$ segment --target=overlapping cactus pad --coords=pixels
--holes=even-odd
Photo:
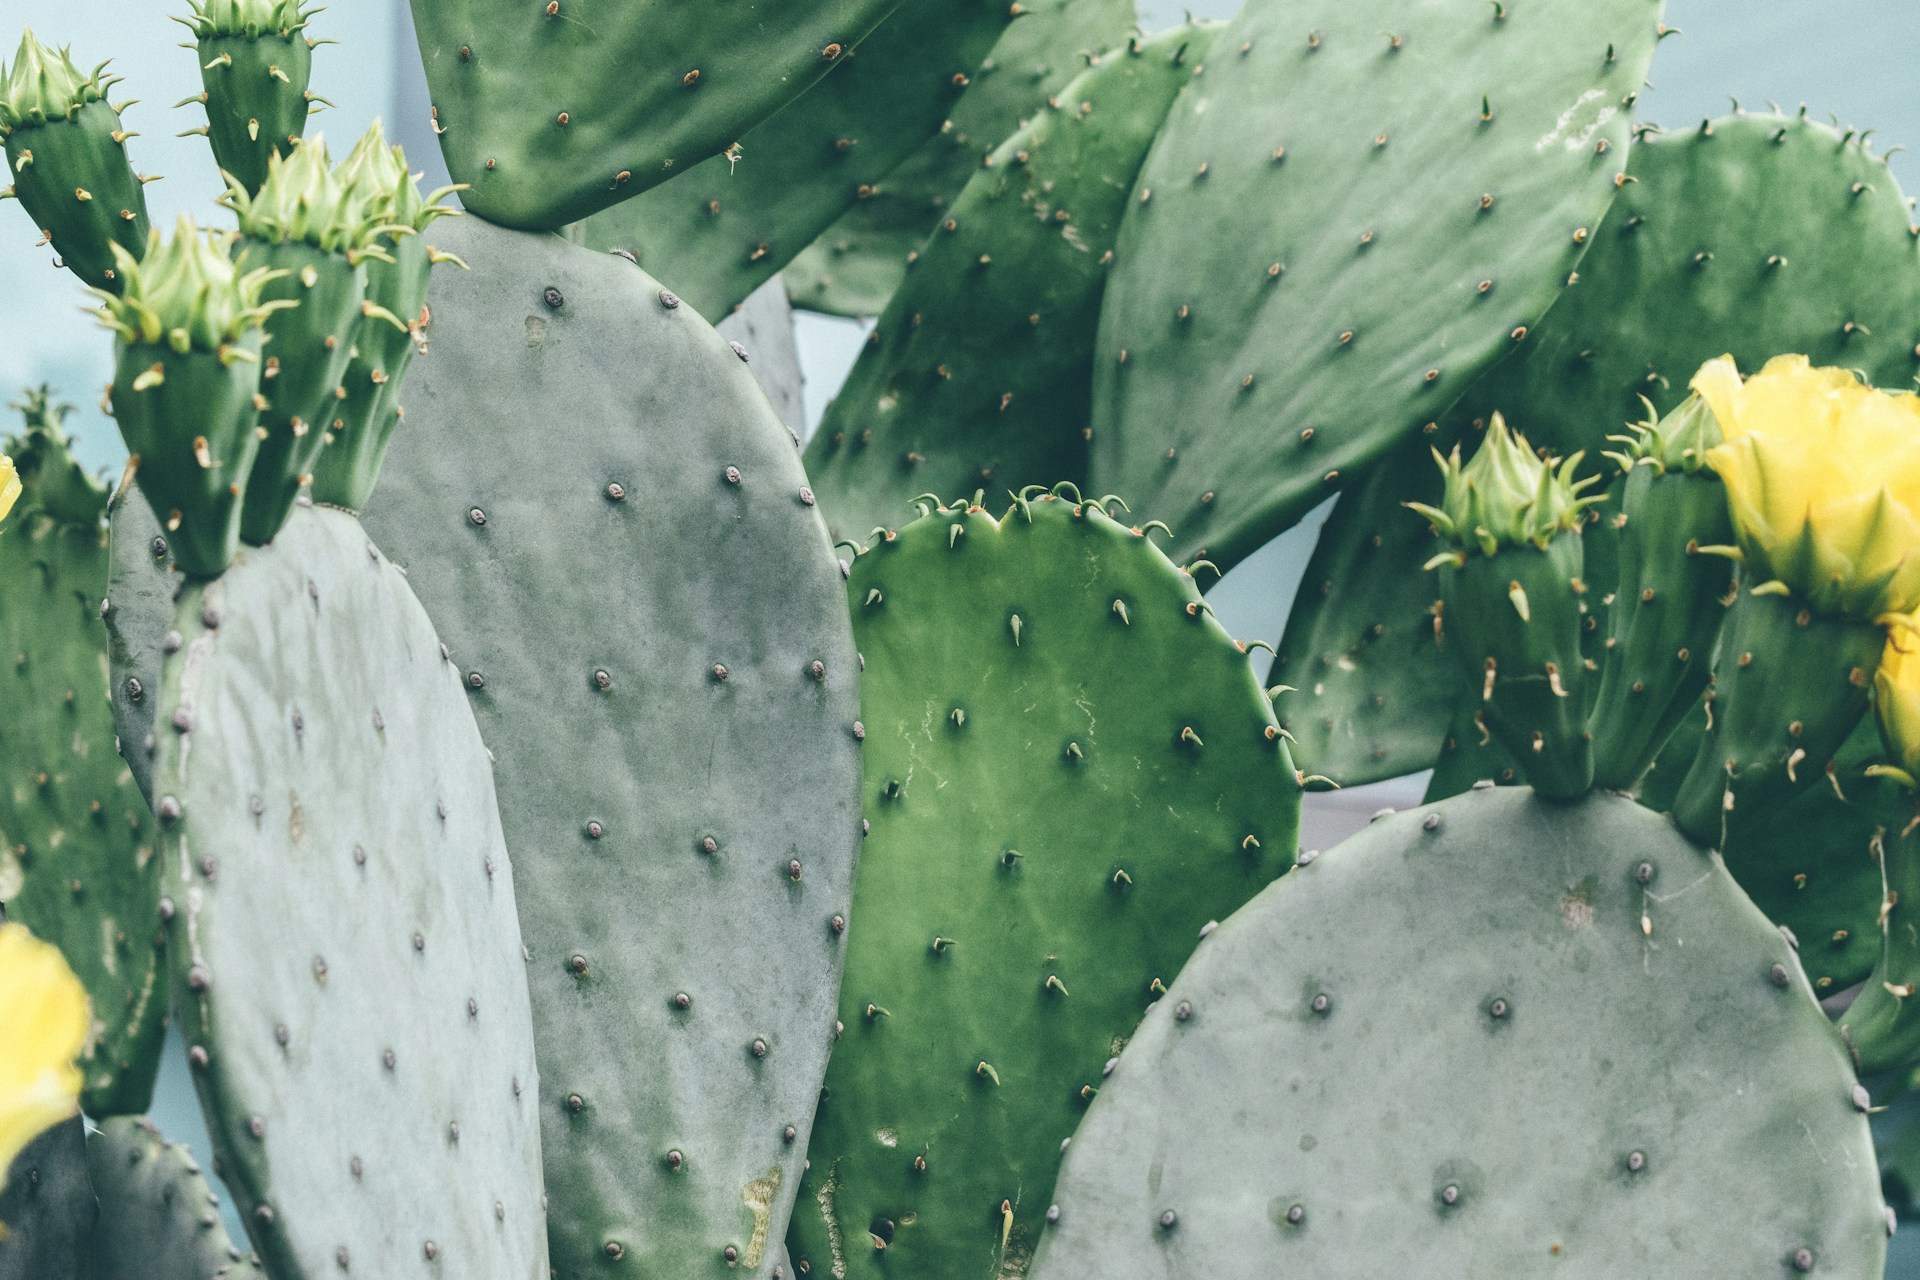
[[[795,1264],[815,1276],[925,1275],[970,1280],[1022,1275],[1036,1241],[1061,1145],[1102,1086],[1102,1070],[1208,926],[1294,864],[1299,787],[1284,743],[1243,649],[1212,619],[1193,582],[1112,504],[1023,497],[999,520],[974,503],[933,506],[897,532],[878,530],[853,566],[848,596],[866,666],[862,687],[869,836],[853,907],[841,1023],[790,1245]]]
[[[103,661],[100,604],[108,569],[105,491],[71,459],[60,426],[62,410],[42,392],[31,399],[27,436],[0,448],[24,474],[22,498],[0,532],[0,706],[0,900],[9,918],[57,945],[87,987],[94,1020],[86,1057],[86,1106],[95,1116],[145,1110],[152,1087],[167,1004],[157,907],[159,875],[147,806],[117,753]]]
[[[773,1274],[829,1049],[859,823],[855,656],[838,572],[793,440],[756,385],[746,359],[674,295],[622,258],[461,218],[439,237],[474,269],[435,278],[430,352],[411,375],[407,416],[368,514],[369,528],[410,574],[458,665],[496,763],[530,958],[555,1271],[574,1276],[612,1267],[681,1277]]]
[[[1891,1221],[1880,1197],[1862,1090],[1783,937],[1745,899],[1720,865],[1629,799],[1597,796],[1567,807],[1516,789],[1488,789],[1384,820],[1276,885],[1209,937],[1126,1049],[1066,1156],[1035,1280],[1148,1274],[1216,1277],[1436,1275],[1611,1277],[1626,1275],[1880,1277]]]
[[[1287,527],[1388,448],[1440,415],[1473,380],[1524,341],[1574,269],[1608,207],[1627,157],[1628,115],[1656,41],[1659,0],[1605,0],[1573,6],[1445,0],[1414,6],[1318,0],[1305,4],[1252,4],[1221,34],[1209,74],[1176,106],[1142,174],[1116,251],[1120,262],[1102,318],[1095,388],[1093,482],[1156,511],[1181,531],[1178,546],[1229,564]]]
[[[1916,368],[1913,350],[1920,328],[1920,253],[1905,201],[1883,160],[1841,131],[1797,117],[1750,115],[1717,119],[1684,131],[1642,138],[1633,148],[1626,182],[1579,267],[1579,280],[1530,335],[1525,350],[1473,389],[1434,435],[1416,435],[1341,499],[1322,533],[1277,658],[1274,677],[1302,690],[1283,710],[1306,764],[1347,784],[1419,770],[1433,763],[1454,701],[1430,615],[1436,583],[1419,569],[1434,549],[1426,526],[1400,509],[1407,499],[1436,500],[1440,487],[1428,451],[1497,409],[1540,448],[1588,451],[1588,467],[1602,467],[1606,438],[1646,415],[1641,394],[1664,414],[1686,397],[1688,380],[1703,362],[1728,352],[1747,370],[1782,351],[1807,352],[1816,363],[1862,369],[1878,386],[1905,386]]]
[[[933,233],[907,282],[890,304],[809,446],[809,466],[835,532],[854,535],[896,511],[916,492],[1044,483],[1084,477],[1087,463],[1093,340],[1128,192],[1170,105],[1185,86],[1201,77],[1217,24],[1186,25],[1108,52],[1062,90],[1035,118],[994,150]]]
[[[145,1119],[117,1118],[107,1122],[88,1138],[86,1155],[93,1192],[102,1206],[99,1228],[92,1242],[94,1280],[249,1280],[266,1275],[252,1256],[234,1245],[221,1219],[219,1202],[191,1155],[181,1146],[170,1143]]]
[[[6,1225],[6,1237],[0,1239],[0,1280],[116,1280],[94,1275],[87,1248],[95,1233],[99,1210],[89,1184],[84,1119],[76,1116],[36,1138],[4,1172],[4,1189],[0,1191],[0,1224]]]
[[[538,1115],[540,1097],[512,875],[487,758],[455,667],[402,576],[345,513],[300,506],[270,548],[245,550],[224,577],[183,591],[162,679],[159,749],[154,770],[178,1021],[227,1184],[237,1197],[258,1251],[279,1280],[440,1272],[528,1280],[547,1275]]]
[[[498,224],[557,229],[677,175],[722,150],[829,71],[900,4],[898,0],[754,0],[695,11],[674,0],[646,0],[609,9],[586,0],[529,0],[508,12],[488,0],[414,0],[413,13],[432,98],[433,122],[454,179],[472,184],[465,204]]]

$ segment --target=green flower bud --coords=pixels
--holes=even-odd
[[[1538,458],[1523,436],[1509,431],[1501,415],[1495,412],[1480,448],[1464,466],[1457,444],[1448,457],[1433,451],[1446,483],[1441,507],[1412,502],[1404,504],[1422,516],[1453,546],[1429,563],[1463,563],[1472,551],[1491,556],[1502,546],[1530,545],[1543,549],[1560,533],[1581,527],[1584,509],[1605,500],[1601,495],[1581,497],[1581,491],[1597,482],[1597,477],[1573,478],[1583,455],[1577,453],[1563,461]]]

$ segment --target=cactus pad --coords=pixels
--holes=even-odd
[[[1579,267],[1580,280],[1537,327],[1520,355],[1471,390],[1451,417],[1461,422],[1497,409],[1538,446],[1562,453],[1586,448],[1595,468],[1606,437],[1644,414],[1643,393],[1662,414],[1680,404],[1699,365],[1727,351],[1747,370],[1782,351],[1806,352],[1818,363],[1860,368],[1879,386],[1904,386],[1912,376],[1920,310],[1920,245],[1910,231],[1907,205],[1883,160],[1829,127],[1796,117],[1734,116],[1635,143],[1621,192]],[[1398,511],[1400,502],[1439,494],[1427,446],[1442,433],[1397,449],[1339,503],[1324,529],[1272,675],[1302,691],[1284,710],[1304,764],[1350,784],[1414,771],[1431,764],[1452,704],[1427,615],[1435,584],[1418,570],[1433,545],[1425,528]],[[1374,568],[1357,583],[1349,568],[1363,562]]]
[[[106,495],[71,458],[59,424],[62,411],[41,393],[30,398],[26,440],[9,446],[23,474],[24,495],[0,533],[0,680],[6,688],[0,726],[0,900],[10,918],[58,946],[87,988],[94,1017],[84,1061],[84,1106],[95,1117],[146,1110],[157,1065],[167,1004],[157,905],[159,877],[148,810],[115,746],[98,608],[107,573]]]
[[[616,1261],[636,1275],[769,1277],[790,1210],[830,1039],[853,862],[859,838],[856,661],[838,572],[791,434],[775,417],[741,357],[690,308],[621,258],[464,218],[438,233],[474,270],[440,273],[433,282],[431,350],[410,375],[407,427],[398,434],[367,521],[419,590],[458,663],[496,766],[531,964],[555,1272],[596,1276]]]
[[[473,187],[462,199],[467,208],[500,225],[556,230],[686,171],[725,148],[835,67],[901,0],[758,0],[697,13],[663,0],[604,10],[585,0],[535,0],[505,14],[492,0],[414,0],[413,13],[433,104],[433,121],[452,177]],[[919,18],[931,6],[908,5]]]
[[[1175,108],[1136,185],[1101,326],[1094,397],[1093,480],[1166,518],[1179,532],[1178,548],[1230,565],[1285,529],[1389,448],[1438,416],[1484,371],[1519,346],[1559,294],[1612,200],[1628,144],[1627,110],[1641,86],[1656,39],[1659,0],[1608,0],[1571,7],[1444,0],[1415,7],[1315,0],[1306,4],[1252,3],[1220,34],[1210,72]]]
[[[113,1277],[95,1277],[88,1262],[87,1244],[94,1236],[99,1210],[88,1181],[84,1118],[76,1116],[36,1138],[15,1159],[0,1186],[0,1223],[5,1229],[0,1241],[0,1280],[117,1280]]]
[[[107,1121],[88,1139],[86,1152],[93,1190],[102,1205],[101,1224],[92,1241],[94,1280],[251,1280],[265,1275],[254,1259],[233,1244],[223,1224],[217,1199],[186,1147],[169,1143],[146,1119],[124,1117]]]
[[[177,104],[205,106],[207,125],[190,131],[206,134],[219,168],[247,191],[258,191],[266,180],[273,157],[287,155],[302,138],[309,115],[319,109],[309,87],[314,39],[306,34],[310,17],[320,9],[301,0],[189,0],[190,14],[176,19],[194,35],[204,91]]]
[[[1216,26],[1184,26],[1107,54],[1062,90],[1037,117],[994,150],[932,235],[905,286],[894,297],[810,443],[809,468],[836,533],[859,534],[903,507],[914,493],[1083,479],[1086,467],[1094,334],[1128,191],[1171,102],[1201,72]]]
[[[243,551],[224,577],[182,591],[162,678],[159,750],[154,769],[177,1017],[225,1179],[272,1274],[285,1280],[355,1274],[404,1276],[436,1262],[446,1273],[528,1280],[547,1275],[537,1108],[540,1096],[512,874],[496,808],[490,764],[454,666],[401,574],[344,512],[298,506],[271,548]]]
[[[976,71],[939,131],[868,190],[782,272],[796,304],[811,310],[849,316],[878,316],[901,281],[926,236],[986,158],[1103,51],[1123,44],[1136,19],[1131,0],[1045,0],[1038,4],[1023,4],[1020,19],[1008,27]]]
[[[1752,907],[1717,861],[1624,797],[1596,795],[1571,806],[1540,800],[1525,788],[1489,788],[1383,820],[1275,886],[1208,937],[1126,1050],[1066,1155],[1036,1280],[1152,1273],[1216,1277],[1427,1275],[1721,1275],[1879,1278],[1891,1223],[1881,1198],[1861,1089],[1786,940]]]
[[[935,134],[1002,31],[1030,20],[1006,0],[941,0],[903,4],[818,84],[746,133],[735,148],[705,160],[680,177],[596,215],[585,223],[585,243],[594,248],[632,250],[641,264],[716,323],[815,239],[839,214],[872,192],[890,170]],[[1057,9],[1067,0],[1044,0]]]
[[[1000,520],[970,504],[934,508],[896,533],[880,532],[854,562],[848,595],[866,668],[861,689],[870,838],[862,851],[836,1045],[789,1245],[796,1265],[817,1276],[923,1275],[972,1280],[1021,1275],[1035,1243],[1061,1146],[1102,1084],[1101,1070],[1189,952],[1201,927],[1233,910],[1294,862],[1300,790],[1283,740],[1244,650],[1213,620],[1190,577],[1098,503],[1024,498]]]

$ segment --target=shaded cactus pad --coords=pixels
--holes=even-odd
[[[791,433],[774,415],[739,349],[630,261],[470,218],[448,224],[439,241],[474,268],[433,279],[431,347],[410,376],[406,430],[398,433],[367,523],[410,576],[452,651],[496,764],[531,967],[555,1272],[564,1275],[772,1276],[828,1054],[843,944],[830,922],[848,911],[858,830],[857,661],[838,571]]]
[[[164,669],[154,787],[161,834],[178,1020],[222,1169],[262,1257],[279,1280],[356,1275],[406,1276],[436,1262],[441,1272],[527,1280],[547,1274],[535,1070],[522,946],[488,758],[454,668],[404,578],[345,513],[300,506],[268,549],[246,549],[222,578],[183,591]]]
[[[880,531],[853,565],[849,596],[866,668],[861,686],[870,828],[853,907],[836,1045],[789,1245],[795,1264],[815,1276],[930,1276],[969,1280],[1021,1275],[1036,1240],[1061,1146],[1102,1084],[1102,1065],[1122,1045],[1211,921],[1225,916],[1294,862],[1300,790],[1285,745],[1245,653],[1210,616],[1191,577],[1098,504],[1047,497],[1020,501],[999,521],[975,504],[934,507],[896,533]]]
[[[1749,904],[1717,861],[1628,799],[1604,794],[1561,806],[1522,788],[1488,788],[1383,820],[1274,886],[1208,938],[1128,1048],[1068,1152],[1049,1216],[1056,1220],[1033,1271],[1037,1280],[1158,1273],[1216,1277],[1438,1275],[1879,1277],[1891,1223],[1882,1201],[1860,1088],[1785,939]]]
[[[94,1280],[256,1280],[266,1274],[251,1255],[234,1245],[221,1219],[219,1202],[186,1147],[170,1143],[144,1118],[123,1117],[109,1120],[88,1138],[86,1153],[93,1191],[101,1205],[100,1225],[92,1240]]]

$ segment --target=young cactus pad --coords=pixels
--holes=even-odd
[[[189,132],[206,133],[219,168],[248,192],[258,191],[269,175],[272,158],[286,155],[302,139],[308,117],[323,102],[308,90],[312,50],[319,42],[305,34],[310,16],[320,9],[299,0],[190,0],[191,14],[176,19],[195,36],[204,91],[177,104],[182,107],[197,103],[206,107],[207,125]]]
[[[89,1256],[89,1244],[95,1237],[99,1211],[88,1177],[84,1118],[77,1115],[36,1137],[0,1175],[0,1224],[6,1229],[0,1239],[0,1280],[119,1280],[95,1275]]]
[[[0,197],[15,196],[65,264],[92,287],[115,289],[114,244],[138,256],[145,248],[149,227],[143,180],[133,172],[127,156],[121,110],[105,97],[119,78],[105,73],[105,62],[86,75],[65,50],[41,45],[28,30],[10,68],[0,68],[0,134],[10,186],[0,190]]]
[[[1626,797],[1596,794],[1572,806],[1545,801],[1522,788],[1488,788],[1381,821],[1270,889],[1208,938],[1130,1043],[1066,1154],[1034,1280],[1164,1274],[1216,1277],[1436,1275],[1600,1277],[1812,1275],[1879,1280],[1892,1223],[1880,1193],[1865,1114],[1869,1102],[1788,946],[1715,861]]]
[[[1219,36],[1210,70],[1176,106],[1141,175],[1120,236],[1095,365],[1092,479],[1174,524],[1181,554],[1203,554],[1227,567],[1299,519],[1386,450],[1441,414],[1476,377],[1519,346],[1563,288],[1613,197],[1629,143],[1627,110],[1642,84],[1655,41],[1660,0],[1602,0],[1570,6],[1443,0],[1414,7],[1357,0],[1253,0]]]
[[[512,870],[498,817],[490,763],[454,666],[404,578],[346,513],[302,506],[269,548],[245,550],[225,576],[182,592],[160,690],[160,743],[153,773],[163,858],[176,1017],[223,1172],[260,1254],[278,1280],[336,1277],[345,1258],[355,1275],[403,1276],[436,1263],[447,1274],[535,1280],[546,1276],[536,1069]]]
[[[856,658],[841,579],[790,434],[771,411],[743,357],[674,295],[622,258],[465,217],[438,233],[473,269],[436,275],[432,350],[411,375],[406,428],[396,438],[368,525],[409,573],[450,648],[496,763],[503,821],[515,855],[543,1080],[540,1103],[555,1273],[770,1278],[788,1218],[829,1049],[859,829]],[[546,425],[565,417],[564,448]]]
[[[925,237],[991,152],[1103,51],[1123,45],[1137,18],[1131,0],[1043,0],[1023,4],[1020,20],[1010,25],[972,74],[964,92],[938,132],[858,198],[781,272],[796,305],[813,311],[850,316],[877,316],[900,284]]]
[[[1173,99],[1200,74],[1217,25],[1185,26],[1104,54],[990,155],[930,237],[914,271],[888,307],[810,444],[808,464],[835,532],[852,536],[901,509],[914,493],[1083,479],[1086,467],[1094,334],[1127,194]]]
[[[603,13],[585,0],[534,0],[505,15],[492,0],[414,0],[413,13],[432,102],[433,124],[453,178],[472,185],[465,207],[498,225],[555,230],[682,173],[724,149],[827,73],[899,5],[899,0],[762,0],[695,12],[666,0],[647,0]]]
[[[92,1188],[102,1207],[100,1223],[92,1241],[94,1280],[261,1280],[265,1275],[254,1259],[233,1244],[222,1221],[218,1200],[186,1147],[167,1142],[151,1122],[143,1118],[123,1117],[106,1121],[87,1139],[86,1154]]]
[[[873,190],[891,169],[936,134],[975,70],[1005,29],[1030,20],[1008,0],[943,0],[938,4],[904,3],[829,75],[743,136],[735,148],[705,160],[674,181],[651,189],[586,221],[584,242],[591,248],[633,250],[639,262],[715,323],[777,272],[847,209]]]
[[[912,1274],[971,1280],[1024,1274],[1062,1146],[1102,1084],[1102,1068],[1171,979],[1201,933],[1295,863],[1300,789],[1285,744],[1244,650],[1214,620],[1191,577],[1099,503],[1024,496],[998,521],[975,503],[933,506],[897,532],[879,530],[854,562],[847,595],[866,666],[862,686],[869,838],[862,851],[836,1045],[789,1245],[797,1267],[856,1280]]]
[[[167,1002],[158,907],[159,877],[148,810],[115,746],[115,730],[101,664],[100,594],[107,575],[106,493],[71,458],[59,424],[64,411],[42,391],[29,398],[26,438],[5,445],[23,474],[23,497],[0,530],[0,650],[8,656],[0,674],[0,757],[7,771],[0,788],[0,900],[8,918],[58,946],[88,991],[92,1028],[83,1057],[85,1110],[95,1117],[146,1110],[158,1061]]]
[[[260,443],[255,429],[264,401],[260,394],[262,326],[269,314],[297,304],[262,297],[278,271],[231,260],[232,234],[202,233],[183,215],[170,241],[155,232],[141,261],[115,246],[122,284],[119,295],[99,291],[102,323],[115,332],[115,377],[107,395],[141,491],[168,532],[180,567],[194,577],[212,577],[224,570],[237,546],[243,494]]]
[[[1750,370],[1782,351],[1806,352],[1818,363],[1861,369],[1877,386],[1903,386],[1912,375],[1920,309],[1920,244],[1911,233],[1907,203],[1883,159],[1838,131],[1803,117],[1764,115],[1724,116],[1681,131],[1642,137],[1632,148],[1627,177],[1579,269],[1580,281],[1534,328],[1520,352],[1476,385],[1434,437],[1416,433],[1342,497],[1319,538],[1272,674],[1301,691],[1283,707],[1305,762],[1349,785],[1430,767],[1453,708],[1452,685],[1433,641],[1433,577],[1418,570],[1434,549],[1427,527],[1395,512],[1409,497],[1435,501],[1440,488],[1428,450],[1497,408],[1539,446],[1564,454],[1586,449],[1590,468],[1600,468],[1607,438],[1646,414],[1641,395],[1663,414],[1679,406],[1699,365],[1727,351]]]

